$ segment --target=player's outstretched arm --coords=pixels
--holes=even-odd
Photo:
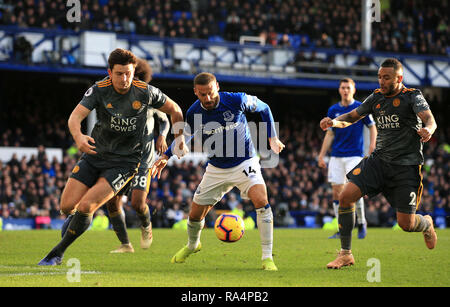
[[[83,105],[78,104],[72,112],[69,118],[68,123],[69,130],[79,150],[87,154],[96,154],[95,148],[96,147],[88,143],[90,142],[95,145],[95,141],[91,136],[85,135],[81,132],[81,123],[88,115],[91,111]]]
[[[326,130],[331,127],[340,128],[344,128],[349,126],[361,119],[364,116],[360,116],[357,112],[356,109],[355,109],[350,112],[341,115],[334,119],[332,119],[328,117],[323,118],[320,122],[320,126],[322,130]]]
[[[182,111],[178,104],[168,97],[167,96],[166,102],[159,110],[167,114],[171,117],[172,127],[172,132],[175,137],[175,146],[172,152],[179,158],[183,157],[189,150],[185,142],[185,139],[183,135],[184,126],[183,115]]]
[[[428,142],[431,138],[431,137],[437,128],[437,125],[433,115],[431,111],[429,110],[425,110],[418,113],[417,114],[422,121],[424,125],[425,126],[417,130],[417,132],[421,138],[422,143],[423,142]]]

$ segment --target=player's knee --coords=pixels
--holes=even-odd
[[[267,198],[262,198],[260,199],[259,199],[255,201],[253,201],[255,209],[262,208],[268,204],[268,202]]]
[[[77,209],[77,211],[81,212],[82,213],[88,214],[92,214],[96,207],[96,204],[93,202],[89,200],[82,200],[79,205]]]
[[[354,198],[351,194],[343,192],[341,193],[340,193],[338,198],[339,202],[339,206],[345,208],[349,207],[355,202]]]
[[[68,215],[73,214],[75,210],[76,204],[70,203],[65,202],[61,201],[60,206],[60,210],[62,214]]]
[[[134,198],[131,202],[131,204],[133,208],[136,212],[142,213],[146,211],[146,205],[147,207],[145,200],[140,199],[134,200]]]
[[[260,208],[266,206],[268,203],[268,199],[266,190],[265,186],[261,185],[256,185],[251,188],[250,188],[248,192],[248,196],[252,202],[255,207],[256,208]]]

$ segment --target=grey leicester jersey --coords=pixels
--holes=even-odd
[[[167,98],[159,89],[138,80],[133,80],[130,90],[125,94],[120,94],[115,91],[110,78],[106,77],[88,89],[80,103],[90,110],[96,109],[97,120],[91,134],[95,141],[96,158],[102,160],[114,162],[131,162],[136,163],[140,162],[144,146],[143,139],[147,122],[149,108],[159,108],[163,106]]]
[[[364,116],[372,113],[376,123],[377,131],[376,147],[374,154],[378,155],[384,161],[397,165],[418,165],[423,164],[424,160],[423,155],[423,145],[417,132],[422,126],[422,122],[417,113],[430,109],[428,104],[420,90],[403,87],[400,93],[394,96],[390,97],[383,95],[379,89],[375,90],[356,110],[359,115]]]
[[[155,133],[154,134],[155,120],[155,116],[157,120],[159,125],[159,135],[166,137],[169,131],[170,127],[169,119],[166,114],[156,109],[150,108],[148,111],[148,116],[147,123],[143,139],[144,148],[143,150],[143,154],[140,165],[141,168],[148,168],[154,162],[155,158],[155,143],[154,139]]]

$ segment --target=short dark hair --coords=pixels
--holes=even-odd
[[[349,83],[353,84],[354,87],[356,87],[354,80],[350,78],[343,78],[342,80],[341,78],[339,85],[341,85],[343,83]]]
[[[138,58],[134,76],[140,80],[145,82],[148,83],[151,81],[152,77],[152,69],[148,62],[144,59]]]
[[[214,74],[206,72],[202,72],[197,75],[196,76],[194,79],[194,87],[197,85],[207,85],[212,82],[215,81],[216,81],[216,76],[215,78]]]
[[[400,61],[394,58],[387,58],[381,63],[381,67],[391,67],[393,68],[395,72],[402,70],[404,70],[403,69],[402,65]]]
[[[137,63],[137,58],[131,51],[119,48],[116,48],[115,50],[111,52],[108,58],[108,65],[111,70],[113,70],[114,65],[118,64],[119,65],[124,65],[133,64],[135,67]]]

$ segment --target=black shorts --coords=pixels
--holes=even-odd
[[[134,163],[123,163],[119,165],[112,163],[107,167],[103,160],[101,164],[94,161],[96,160],[83,157],[77,162],[69,178],[73,178],[81,182],[90,188],[94,185],[101,176],[106,179],[112,188],[116,195],[133,177],[136,174],[138,165]]]
[[[420,203],[423,189],[421,169],[421,165],[397,165],[386,162],[373,155],[365,158],[351,171],[347,175],[348,180],[357,185],[361,190],[363,195],[368,195],[370,198],[380,193],[384,195],[392,207],[399,212],[410,214],[415,213]]]
[[[139,167],[137,174],[135,175],[131,181],[129,181],[125,187],[121,189],[121,191],[117,194],[122,195],[124,195],[131,194],[134,189],[145,191],[148,194],[151,181],[151,177],[150,170],[147,168]]]

